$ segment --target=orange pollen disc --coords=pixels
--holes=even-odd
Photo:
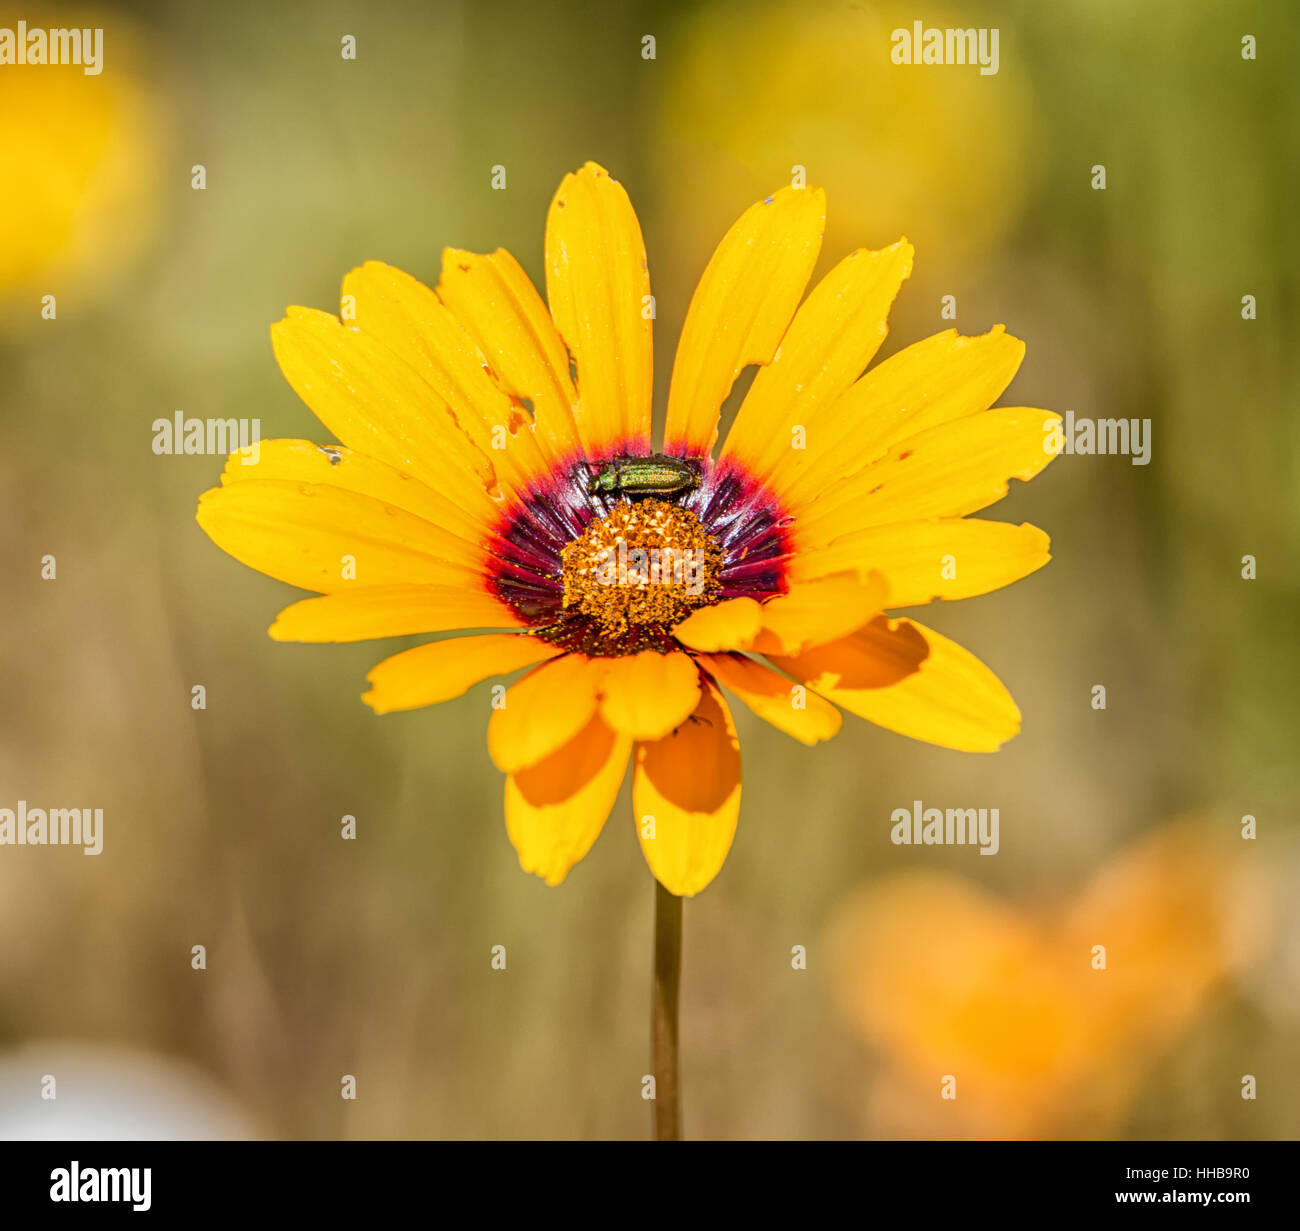
[[[656,626],[665,633],[697,608],[717,602],[724,552],[693,512],[651,497],[634,503],[620,502],[562,549],[563,605],[590,617],[606,637],[621,638],[638,626]]]

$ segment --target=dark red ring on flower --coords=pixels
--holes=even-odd
[[[522,493],[517,493],[489,534],[488,588],[530,625],[565,647],[599,655],[629,654],[648,648],[668,652],[677,647],[668,627],[643,627],[614,642],[597,634],[587,617],[564,608],[563,549],[625,497],[588,491],[589,475],[602,464],[579,454],[561,462]],[[685,458],[701,474],[699,486],[687,492],[675,503],[693,513],[724,554],[716,600],[750,597],[760,602],[787,592],[791,521],[771,491],[730,458],[714,468],[708,458]],[[612,451],[608,456],[649,456],[649,451],[640,448],[634,455]]]

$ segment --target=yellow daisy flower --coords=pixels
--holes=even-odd
[[[661,886],[679,897],[699,893],[718,873],[733,840],[741,796],[740,750],[724,690],[806,745],[834,736],[844,710],[911,737],[966,751],[992,751],[1019,730],[1019,710],[981,661],[934,631],[881,610],[972,596],[1006,586],[1048,562],[1048,537],[1035,527],[967,518],[1046,466],[1048,411],[991,407],[1015,374],[1025,347],[999,327],[978,338],[945,332],[913,345],[863,374],[886,334],[888,309],[913,264],[908,241],[845,257],[801,300],[820,250],[826,203],[821,190],[785,188],[748,209],[721,241],[692,299],[674,364],[661,452],[652,446],[652,303],[642,233],[626,191],[591,162],[563,180],[548,213],[545,240],[547,306],[512,256],[447,250],[436,290],[372,261],[345,277],[341,316],[295,306],[272,330],[275,355],[289,383],[342,444],[264,441],[257,459],[236,455],[199,505],[197,520],[218,545],[249,566],[320,595],[286,607],[269,631],[274,639],[319,642],[476,630],[394,654],[371,671],[365,701],[379,714],[446,701],[485,679],[529,668],[488,722],[488,751],[504,774],[506,827],[524,868],[557,884],[592,846],[634,761],[634,805],[643,853]],[[747,366],[760,368],[716,457],[720,407]]]

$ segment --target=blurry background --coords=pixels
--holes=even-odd
[[[372,257],[436,283],[442,246],[510,249],[540,284],[544,211],[564,172],[595,158],[626,184],[643,224],[655,294],[659,409],[690,291],[717,240],[743,208],[804,168],[830,195],[823,270],[855,246],[881,247],[905,232],[918,249],[881,356],[942,328],[940,297],[955,295],[963,333],[1004,322],[1029,348],[1006,403],[1154,420],[1153,461],[1066,456],[994,511],[1049,530],[1055,562],[1011,590],[924,614],[996,670],[1023,708],[1024,732],[996,757],[967,756],[910,742],[850,718],[833,742],[809,751],[738,711],[746,770],[741,829],[722,875],[686,912],[683,1037],[686,1131],[696,1137],[1051,1135],[1293,1137],[1300,1132],[1300,968],[1297,387],[1297,14],[1281,3],[804,4],[549,5],[501,3],[2,7],[0,24],[104,26],[105,71],[0,66],[0,643],[0,802],[103,807],[105,851],[0,847],[0,1130],[31,1133],[43,1073],[132,1073],[112,1058],[124,1047],[216,1091],[211,1131],[293,1136],[646,1136],[651,880],[635,842],[626,788],[601,840],[558,890],[520,872],[502,824],[502,781],[486,755],[487,687],[443,707],[377,719],[359,700],[366,670],[401,645],[280,646],[264,630],[295,593],[223,556],[192,519],[223,459],[155,456],[151,423],[161,416],[260,417],[263,437],[324,435],[275,367],[267,330],[291,302],[335,310],[342,275]],[[1000,808],[1001,854],[890,845],[889,812],[912,802]],[[890,31],[913,23],[1000,28],[1000,72],[890,64]],[[1140,987],[1085,971],[1099,929],[1142,956]],[[937,1097],[945,1073],[960,1076],[956,1103]],[[1244,813],[1259,818],[1253,845],[1237,837]],[[358,841],[339,840],[342,815],[357,816]],[[341,1075],[357,1076],[357,1101],[340,1099]]]

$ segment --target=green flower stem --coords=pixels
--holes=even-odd
[[[655,1140],[681,1140],[681,1120],[679,1080],[679,998],[682,940],[682,899],[667,891],[656,879],[654,960],[652,1010],[652,1059],[656,1098],[652,1102]]]

